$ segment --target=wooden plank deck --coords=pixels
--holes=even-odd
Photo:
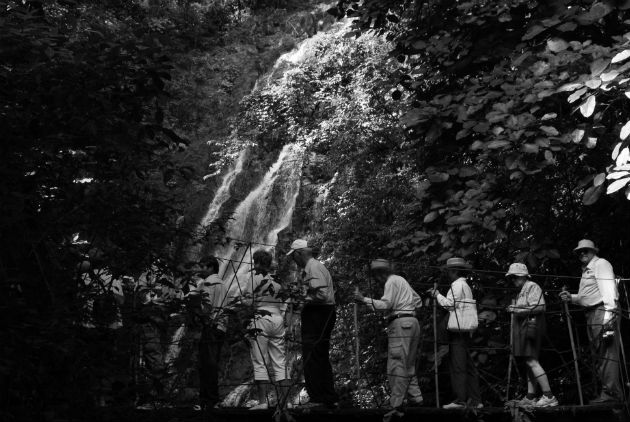
[[[199,422],[203,421],[222,422],[274,422],[273,410],[252,411],[240,408],[218,409],[204,413],[195,411],[189,408],[171,408],[157,410],[105,409],[98,415],[86,415],[85,422]],[[551,408],[533,410],[531,422],[630,422],[622,406],[588,406],[562,406]],[[504,408],[485,408],[476,412],[459,410],[446,410],[427,407],[407,409],[403,418],[394,418],[391,422],[469,422],[476,421],[483,422],[512,422],[512,417]],[[288,411],[296,422],[382,422],[385,411],[377,409],[365,409],[346,408],[342,409],[293,409]]]

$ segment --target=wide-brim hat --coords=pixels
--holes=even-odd
[[[578,242],[578,244],[576,248],[574,248],[574,252],[577,252],[584,249],[588,249],[593,250],[596,252],[600,251],[599,250],[595,245],[593,241],[588,239],[583,239]]]
[[[376,259],[370,262],[370,268],[372,271],[381,270],[391,270],[391,265],[389,261],[385,259]]]
[[[310,249],[306,240],[302,239],[296,239],[291,245],[291,249],[286,255],[288,256],[292,254],[297,250],[306,249]]]
[[[472,269],[472,265],[470,264],[462,258],[457,257],[453,257],[448,259],[445,265],[442,266],[443,269]]]
[[[521,263],[514,263],[510,265],[510,266],[507,273],[506,272],[506,277],[515,276],[519,276],[530,277],[527,266],[525,264]]]

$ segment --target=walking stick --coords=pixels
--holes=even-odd
[[[577,357],[577,353],[574,339],[571,318],[567,301],[563,301],[563,305],[566,316],[569,335],[573,357],[577,385],[580,405],[584,405],[581,383],[579,368]],[[566,286],[564,286],[562,291],[566,291]]]
[[[356,368],[356,372],[357,384],[360,378],[360,341],[359,336],[358,313],[358,305],[355,301],[353,304],[353,312],[355,344],[355,352]],[[355,292],[359,292],[359,288],[355,286]]]
[[[510,312],[510,328],[509,347],[509,351],[508,370],[507,375],[506,398],[508,402],[510,394],[511,378],[513,362],[513,352],[514,336],[513,329],[515,318],[514,312]],[[511,305],[515,306],[515,301],[514,298],[511,302]]]
[[[436,397],[436,407],[440,409],[439,392],[439,388],[438,365],[438,357],[437,334],[437,302],[435,296],[433,298],[433,323],[434,345],[434,374]],[[437,290],[437,281],[434,284],[434,291]]]

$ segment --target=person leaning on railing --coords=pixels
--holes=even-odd
[[[393,410],[400,408],[406,396],[408,396],[408,404],[412,406],[422,406],[423,400],[416,374],[416,358],[420,335],[420,326],[414,310],[422,306],[421,298],[403,277],[393,274],[390,263],[383,259],[378,259],[371,262],[371,271],[374,278],[384,285],[384,293],[381,299],[374,299],[364,296],[357,290],[355,294],[355,300],[366,305],[373,310],[388,311],[387,319],[388,345],[387,374],[391,392],[390,397],[390,404]]]
[[[473,268],[462,258],[455,257],[449,259],[443,268],[452,283],[446,297],[442,295],[435,289],[429,289],[428,293],[435,297],[439,305],[450,311],[448,325],[451,380],[455,401],[442,407],[446,409],[459,409],[468,406],[475,408],[483,408],[480,393],[478,372],[469,351],[472,330],[476,329],[478,323],[476,309],[471,289],[463,275],[465,271]]]
[[[531,280],[527,266],[521,263],[512,263],[509,268],[506,277],[513,282],[516,287],[520,289],[515,303],[507,308],[509,312],[514,314],[512,329],[513,337],[512,353],[515,358],[526,361],[527,369],[527,394],[519,401],[520,405],[540,407],[551,407],[558,406],[558,401],[552,393],[546,373],[538,361],[545,329],[545,313],[546,305],[542,290],[538,284]],[[541,388],[542,396],[537,399],[536,390],[537,384]]]
[[[577,294],[572,294],[566,291],[560,292],[560,297],[564,300],[583,307],[586,311],[587,327],[587,332],[598,376],[602,386],[601,394],[589,403],[594,404],[619,401],[621,397],[619,354],[620,345],[617,330],[618,319],[616,315],[617,311],[618,290],[612,265],[606,260],[597,256],[598,249],[592,240],[582,239],[574,250],[582,266],[582,276]]]
[[[297,266],[303,269],[302,281],[306,294],[304,307],[301,312],[301,330],[303,366],[306,389],[310,398],[310,402],[303,405],[304,408],[321,406],[330,407],[338,407],[338,397],[335,391],[333,375],[329,354],[331,335],[336,321],[335,294],[332,277],[324,264],[315,259],[307,241],[302,239],[297,239],[292,243],[291,248],[287,255],[292,257]]]

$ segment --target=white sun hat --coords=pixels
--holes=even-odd
[[[578,245],[574,250],[574,252],[578,252],[580,250],[585,249],[589,249],[593,250],[597,253],[599,250],[595,245],[593,241],[588,239],[583,239],[579,241]]]
[[[291,245],[291,250],[285,255],[289,256],[290,255],[297,250],[305,249],[309,249],[308,243],[306,240],[302,239],[296,239]]]
[[[512,263],[509,268],[507,274],[506,272],[506,277],[513,276],[521,276],[530,277],[527,266],[525,264],[521,263]]]

